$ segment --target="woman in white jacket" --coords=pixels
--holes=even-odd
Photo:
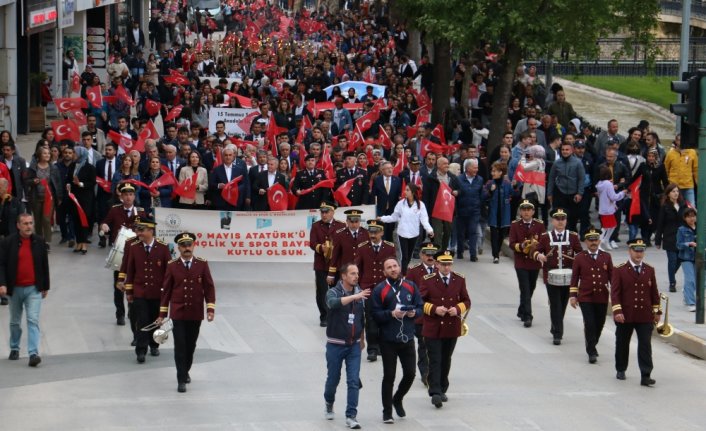
[[[394,211],[391,215],[378,217],[377,219],[385,223],[391,223],[398,222],[397,228],[397,232],[400,244],[402,259],[402,273],[406,273],[417,239],[420,234],[420,223],[423,227],[430,239],[434,237],[434,232],[429,222],[427,210],[423,202],[419,198],[419,188],[413,184],[408,184],[405,189],[405,198],[400,200],[396,205]]]

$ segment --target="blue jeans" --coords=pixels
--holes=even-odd
[[[694,189],[681,189],[681,193],[683,198],[684,199],[690,203],[695,209],[696,207],[696,203]]]
[[[681,265],[683,272],[684,279],[683,292],[684,302],[688,305],[696,305],[696,300],[695,295],[696,281],[695,266],[693,261],[681,261]]]
[[[629,236],[628,240],[630,241],[635,239],[640,231],[640,225],[638,224],[629,224],[628,227],[629,232]],[[644,238],[642,239],[646,241],[650,239],[648,238]]]
[[[360,380],[359,376],[361,357],[361,349],[359,343],[348,346],[327,343],[326,347],[327,373],[324,396],[326,403],[333,404],[335,400],[335,394],[341,375],[341,369],[344,359],[346,364],[347,401],[346,412],[346,417],[356,417],[360,386]]]
[[[22,332],[21,323],[23,308],[26,309],[27,317],[28,339],[28,352],[30,356],[38,353],[39,340],[40,336],[39,324],[39,315],[41,307],[42,296],[35,286],[29,286],[25,287],[15,287],[10,298],[10,350],[20,351],[20,343]]]
[[[676,274],[681,264],[677,257],[678,253],[674,251],[665,250],[667,254],[668,260],[668,278],[670,284],[676,284]]]

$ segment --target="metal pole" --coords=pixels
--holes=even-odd
[[[706,250],[706,146],[706,110],[703,109],[706,107],[706,71],[701,70],[698,72],[700,91],[700,105],[698,141],[698,159],[699,163],[698,172],[698,191],[697,205],[701,205],[701,211],[697,211],[697,243],[695,261],[697,304],[695,323],[700,324],[704,324],[704,296],[705,292],[704,253]]]
[[[681,79],[688,70],[689,58],[690,19],[691,11],[691,0],[682,0],[682,21],[680,43],[679,79]],[[679,118],[677,118],[676,123],[677,134],[681,132],[680,128],[681,124]],[[677,103],[681,103],[681,96],[677,95]]]

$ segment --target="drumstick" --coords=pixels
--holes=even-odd
[[[574,260],[574,257],[564,254],[562,254],[562,256],[569,259]]]

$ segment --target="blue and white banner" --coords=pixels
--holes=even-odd
[[[331,97],[334,87],[340,87],[342,95],[347,96],[349,88],[355,88],[356,96],[359,99],[366,94],[366,89],[369,85],[373,87],[373,93],[376,97],[381,98],[385,96],[386,86],[382,85],[374,84],[362,81],[346,81],[339,84],[332,85],[323,89],[326,91],[327,97]]]

